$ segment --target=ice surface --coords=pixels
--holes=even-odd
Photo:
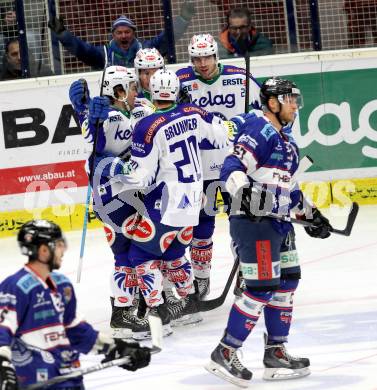
[[[377,206],[362,206],[351,237],[333,236],[327,240],[311,239],[301,227],[296,227],[298,253],[301,260],[303,277],[295,295],[295,307],[288,349],[291,354],[310,358],[312,374],[306,378],[271,383],[262,380],[263,366],[263,340],[264,322],[262,317],[243,347],[243,362],[254,374],[249,388],[285,390],[298,389],[309,390],[348,389],[377,390]],[[164,349],[159,355],[153,355],[150,367],[132,373],[116,367],[85,376],[86,389],[116,389],[211,390],[237,389],[234,385],[225,382],[208,373],[203,368],[222,334],[233,298],[231,291],[225,304],[217,310],[203,314],[204,321],[197,326],[176,329],[173,335],[164,339]],[[98,329],[107,330],[110,316],[109,287],[109,277],[113,261],[102,230],[88,231],[85,251],[84,266],[80,284],[75,285],[81,314]],[[219,296],[232,265],[232,257],[229,247],[228,225],[226,219],[218,219],[214,241],[214,256],[211,281],[211,298]],[[17,270],[25,260],[19,253],[15,238],[1,239],[2,255],[0,261],[1,279]],[[69,247],[64,259],[62,270],[75,283],[78,260],[81,232],[68,232],[67,236]],[[328,214],[335,228],[344,228],[345,217]],[[97,356],[82,356],[83,366],[95,364],[101,359]]]

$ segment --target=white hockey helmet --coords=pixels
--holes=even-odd
[[[178,78],[176,74],[170,70],[165,68],[157,71],[151,76],[150,81],[150,88],[152,100],[157,100],[176,101],[178,96],[180,87],[180,83]]]
[[[135,69],[143,69],[158,68],[162,68],[164,65],[164,59],[156,48],[143,48],[145,49],[140,49],[136,54],[135,60],[134,61],[134,65]]]
[[[129,87],[131,82],[137,82],[137,78],[135,73],[133,69],[128,68],[121,66],[110,66],[105,70],[105,74],[103,84],[103,95],[110,96],[115,99],[117,99],[114,92],[114,88],[119,85],[122,86],[127,96],[130,88]]]
[[[199,34],[192,37],[188,46],[188,50],[190,58],[195,57],[202,57],[206,56],[215,55],[216,61],[218,60],[218,47],[217,43],[211,34]]]

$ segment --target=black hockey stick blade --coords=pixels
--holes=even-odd
[[[213,310],[219,307],[224,303],[234,278],[234,277],[238,270],[239,262],[239,258],[237,257],[234,262],[232,269],[222,293],[220,296],[211,300],[204,301],[200,301],[200,311],[204,312]]]
[[[330,232],[336,234],[346,236],[350,236],[351,232],[359,210],[359,204],[353,201],[350,211],[348,215],[346,227],[343,229],[335,229],[331,227]],[[267,216],[270,218],[272,218],[308,227],[315,227],[312,222],[306,220],[302,220],[286,216],[276,215],[278,214],[269,213]]]
[[[346,236],[350,236],[355,221],[359,211],[359,207],[358,203],[354,202],[353,201],[351,208],[348,218],[346,226],[344,230],[334,229],[330,230],[332,234],[333,233],[338,234]]]

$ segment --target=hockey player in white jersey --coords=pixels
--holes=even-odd
[[[246,75],[245,69],[230,65],[223,65],[218,62],[218,49],[216,41],[210,34],[201,34],[192,36],[188,48],[189,57],[192,65],[177,71],[182,90],[191,96],[191,102],[225,120],[245,111]],[[191,258],[193,265],[195,277],[198,282],[201,300],[209,294],[210,274],[213,245],[212,238],[215,226],[215,214],[207,215],[210,209],[217,210],[216,202],[217,188],[221,190],[221,186],[216,186],[215,182],[219,180],[220,170],[228,151],[214,149],[209,145],[202,145],[202,149],[204,176],[204,192],[207,197],[207,202],[210,206],[201,212],[199,225],[194,228],[193,240],[191,246]],[[259,108],[259,83],[250,75],[250,92],[249,101],[252,107]],[[229,197],[226,191],[221,191],[226,210]],[[227,122],[231,133],[232,129],[231,122]]]
[[[150,89],[149,85],[151,76],[158,70],[164,68],[164,60],[158,50],[154,48],[145,48],[139,50],[136,55],[134,62],[134,66],[139,82],[139,86],[140,92],[138,98],[144,98],[151,102],[151,96]]]
[[[163,273],[174,284],[179,295],[187,298],[184,315],[188,315],[198,311],[198,295],[195,291],[191,264],[185,257],[185,250],[192,238],[192,227],[198,224],[202,198],[203,172],[199,144],[205,139],[214,146],[221,148],[228,147],[227,133],[221,120],[212,114],[192,104],[175,104],[180,87],[177,76],[169,70],[159,70],[152,77],[150,83],[153,102],[158,109],[155,113],[141,120],[135,128],[132,138],[132,155],[128,165],[131,169],[130,173],[115,178],[123,183],[126,189],[146,188],[144,200],[145,210],[133,233],[129,256],[137,270],[139,286],[149,307],[161,316],[163,324],[167,325],[174,313],[170,312],[164,303],[163,290]]]
[[[73,285],[67,277],[56,271],[61,267],[67,246],[62,232],[59,226],[52,222],[44,220],[33,220],[23,224],[18,233],[17,239],[22,254],[28,257],[27,263],[19,270],[0,282],[0,390],[15,390],[71,372],[80,367],[79,353],[104,353],[106,362],[116,358],[130,356],[130,362],[120,367],[132,371],[147,366],[150,360],[150,350],[135,343],[129,344],[121,340],[115,340],[96,330],[79,316],[76,310],[77,303]],[[48,388],[52,389],[79,390],[84,389],[82,375]]]
[[[131,117],[137,94],[137,77],[133,70],[118,66],[111,66],[106,69],[104,77],[103,97],[95,97],[89,100],[89,94],[82,80],[75,81],[70,88],[70,97],[73,105],[82,123],[83,133],[87,141],[92,143],[97,132],[97,145],[96,150],[90,157],[89,162],[94,158],[94,172],[93,179],[100,184],[122,171],[123,161],[129,159],[131,148],[131,138],[133,126],[140,118]],[[117,198],[108,190],[103,190],[98,194],[94,191],[94,210],[104,223],[104,228],[108,242],[114,255],[115,265],[110,279],[112,308],[112,314],[110,324],[115,337],[127,338],[132,335],[137,338],[149,330],[147,321],[140,319],[134,314],[135,294],[137,290],[136,274],[128,259],[128,250],[130,243],[130,236],[121,231],[118,227],[132,222],[136,211],[131,205],[125,204],[115,212],[109,212],[106,217],[103,211],[107,205]],[[139,112],[141,118],[146,114],[146,109]],[[86,167],[92,167],[91,162]]]

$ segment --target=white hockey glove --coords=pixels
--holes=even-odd
[[[16,373],[15,369],[11,361],[11,352],[9,347],[5,346],[0,347],[0,390],[18,390],[18,385]]]

